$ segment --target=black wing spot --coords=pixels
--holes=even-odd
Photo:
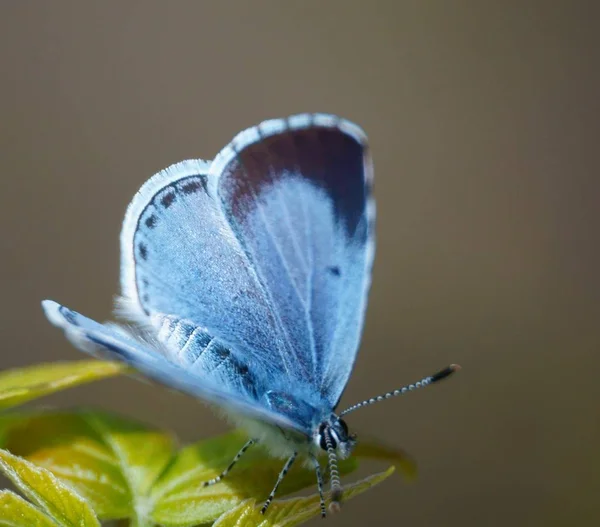
[[[142,243],[139,243],[138,247],[140,256],[143,260],[147,260],[148,253],[146,245]]]
[[[185,194],[192,194],[197,192],[202,189],[206,190],[206,187],[204,178],[202,178],[198,181],[192,181],[183,185],[180,190]]]
[[[161,203],[165,209],[171,206],[175,199],[175,192],[170,192],[166,194],[161,198]]]
[[[329,266],[327,269],[332,275],[337,276],[341,276],[341,271],[339,267],[340,266]]]
[[[157,219],[155,215],[150,215],[145,221],[145,225],[150,229],[154,228],[154,227],[156,224],[156,219]]]

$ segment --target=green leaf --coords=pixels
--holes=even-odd
[[[91,412],[23,415],[21,421],[7,420],[6,445],[10,450],[47,469],[78,492],[90,502],[98,515],[103,519],[132,518],[142,526],[152,510],[152,505],[148,500],[149,491],[156,479],[173,456],[174,439],[166,433],[148,429],[136,423],[104,414]]]
[[[55,392],[84,383],[116,375],[126,371],[126,367],[119,363],[92,360],[84,361],[46,364],[0,372],[0,411]]]
[[[234,470],[222,481],[207,488],[202,487],[202,483],[218,475],[229,463],[248,438],[239,432],[234,432],[226,435],[201,442],[182,449],[152,490],[152,499],[154,506],[152,517],[155,522],[168,527],[179,527],[190,526],[213,521],[223,513],[238,505],[249,498],[266,499],[274,484],[284,464],[284,460],[271,457],[266,450],[258,445],[252,447],[236,465]],[[305,467],[299,460],[292,468],[279,489],[277,496],[280,497],[317,484],[314,469]],[[352,472],[357,466],[357,460],[352,458],[341,462],[339,468],[342,475]]]
[[[213,525],[213,527],[292,527],[305,522],[314,517],[320,515],[320,499],[318,493],[311,496],[284,500],[275,500],[265,515],[260,514],[260,505],[258,508],[254,499],[247,500],[221,516]],[[394,471],[394,467],[390,467],[387,471],[373,475],[363,480],[344,487],[344,502],[376,485],[391,475]]]
[[[15,527],[56,527],[56,523],[34,506],[13,492],[8,490],[0,491],[0,526]]]
[[[51,518],[57,524],[62,527],[100,526],[96,516],[88,503],[49,471],[11,453],[5,450],[0,450],[0,469],[13,483],[20,491]],[[35,510],[32,506],[25,508],[22,504],[19,508],[23,510],[39,524],[43,525],[40,514],[35,514]],[[19,502],[5,494],[6,503],[12,503],[14,508]],[[13,517],[4,517],[1,521],[6,522]]]

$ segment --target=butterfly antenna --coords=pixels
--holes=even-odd
[[[337,463],[337,457],[330,435],[328,428],[324,429],[324,436],[326,444],[330,477],[331,501],[329,508],[331,513],[340,512],[340,506],[343,494],[343,490],[341,485]]]
[[[429,385],[441,381],[462,368],[458,364],[453,364],[431,376],[426,377],[415,383],[404,386],[400,388],[372,398],[365,400],[350,407],[340,413],[340,417],[341,417],[364,406],[372,405],[372,404],[397,396],[402,395],[410,391],[425,387]]]

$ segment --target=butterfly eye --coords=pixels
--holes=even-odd
[[[328,423],[322,423],[319,427],[318,440],[319,445],[323,450],[327,450],[327,444],[326,437],[328,434],[332,448],[336,449],[339,440],[338,436]]]

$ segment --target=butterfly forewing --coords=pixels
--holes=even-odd
[[[263,287],[276,320],[283,345],[274,353],[273,360],[281,361],[289,375],[318,388],[325,399],[333,406],[337,401],[350,374],[361,334],[372,259],[372,212],[370,202],[370,164],[363,135],[359,129],[347,125],[348,132],[341,126],[344,122],[325,116],[315,116],[299,128],[281,127],[281,121],[267,122],[239,136],[215,161],[210,173],[220,175],[217,180],[217,194],[228,221]]]

